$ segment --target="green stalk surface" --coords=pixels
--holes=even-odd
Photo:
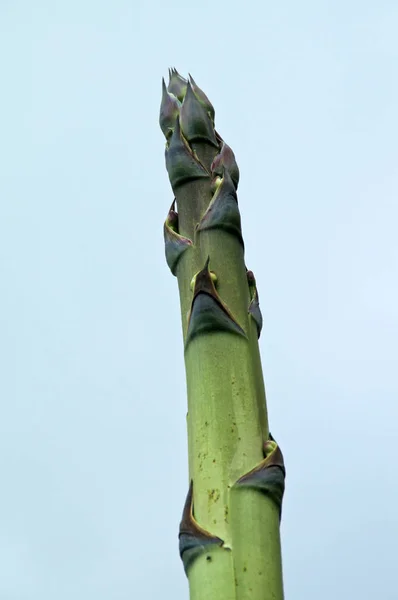
[[[166,260],[178,283],[181,309],[188,401],[187,417],[190,485],[180,526],[180,553],[189,583],[191,600],[283,600],[283,591],[280,537],[280,522],[285,474],[282,452],[269,433],[264,386],[258,340],[261,331],[262,320],[254,274],[246,268],[237,193],[239,173],[234,154],[214,128],[214,109],[207,97],[190,76],[188,82],[172,68],[167,87],[164,81],[159,123],[166,138],[166,167],[175,197],[164,226]]]

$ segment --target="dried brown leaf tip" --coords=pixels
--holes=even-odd
[[[193,298],[188,319],[188,327],[185,346],[187,348],[190,342],[199,335],[220,332],[227,332],[240,335],[246,337],[245,333],[221,299],[216,290],[212,276],[209,270],[209,257],[204,267],[196,276],[195,281]]]
[[[193,509],[193,481],[191,481],[184,508],[179,530],[179,550],[186,574],[191,565],[202,553],[208,553],[213,547],[220,547],[224,544],[223,540],[207,531],[201,527],[194,518]]]

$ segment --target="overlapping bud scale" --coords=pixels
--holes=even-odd
[[[219,181],[223,176],[223,169],[228,171],[236,190],[239,182],[239,171],[233,151],[224,141],[214,128],[215,111],[213,106],[206,95],[197,84],[190,74],[188,81],[180,75],[176,69],[170,69],[168,87],[162,80],[162,99],[160,109],[159,123],[166,140],[166,166],[173,189],[186,181],[202,177],[211,177],[213,181],[213,192],[217,188]],[[211,165],[210,172],[203,166],[192,147],[192,143],[207,143],[214,147],[217,151]]]
[[[212,199],[197,226],[197,231],[220,228],[236,236],[243,245],[239,212],[236,193],[239,180],[239,172],[234,153],[214,128],[215,111],[209,99],[189,74],[189,81],[182,77],[176,69],[170,69],[168,86],[162,79],[162,99],[160,108],[159,123],[166,140],[165,161],[171,185],[174,191],[187,182],[202,179],[209,179]],[[170,211],[164,226],[167,262],[175,275],[176,265],[183,251],[193,242],[178,235],[178,227],[172,228],[172,211]],[[204,166],[196,153],[197,144],[206,144],[214,147],[214,156],[209,169]]]
[[[195,94],[190,83],[188,83],[186,93],[180,111],[180,118],[181,128],[184,135],[189,142],[206,142],[218,148],[218,143],[212,122],[208,113]]]

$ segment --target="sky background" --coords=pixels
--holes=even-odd
[[[282,531],[286,600],[397,599],[398,513],[397,451],[398,221],[398,7],[396,0],[362,1],[207,2],[122,0],[0,0],[0,358],[0,600],[75,600],[188,599],[188,586],[178,554],[177,531],[188,483],[187,465],[185,376],[177,286],[164,261],[162,224],[173,197],[164,165],[164,139],[157,123],[162,79],[170,65],[191,73],[216,107],[216,127],[236,154],[241,174],[239,193],[247,265],[256,274],[264,320],[261,345],[272,432],[284,451],[287,472]]]

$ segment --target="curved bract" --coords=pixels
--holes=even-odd
[[[215,129],[215,111],[210,101],[191,76],[187,80],[171,68],[169,84],[163,84],[159,122],[166,139],[166,167],[175,197],[164,224],[165,253],[168,266],[178,281],[180,299],[188,398],[188,439],[190,484],[179,532],[180,553],[189,582],[191,600],[283,600],[283,591],[279,526],[284,489],[285,469],[280,448],[269,434],[264,387],[258,341],[263,323],[255,277],[245,266],[243,239],[237,193],[239,172],[234,153]]]
[[[175,206],[175,200],[170,209],[164,225],[164,236],[166,261],[173,275],[175,275],[178,262],[184,252],[192,246],[192,241],[189,239],[179,234],[178,229],[178,213],[174,210]]]

